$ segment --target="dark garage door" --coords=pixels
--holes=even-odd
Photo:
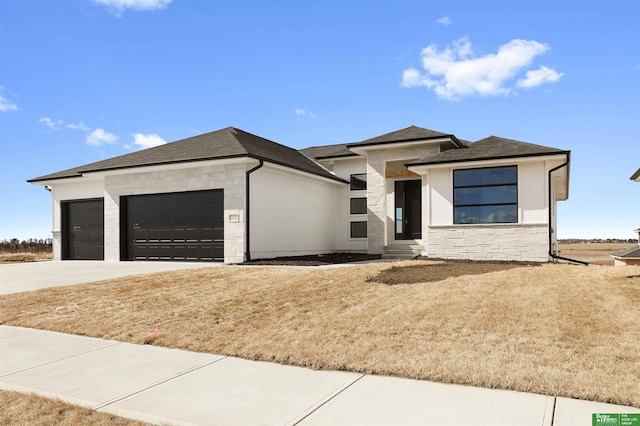
[[[64,201],[61,204],[62,216],[62,260],[104,260],[104,203],[103,199],[91,199],[93,200],[71,201]]]
[[[121,257],[124,260],[166,260],[189,261],[224,261],[224,234],[223,189],[214,190],[130,196],[121,198],[122,233],[123,239],[121,246],[123,250]]]

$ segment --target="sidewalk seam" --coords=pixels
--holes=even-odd
[[[340,389],[331,394],[324,400],[300,418],[291,422],[287,423],[287,425],[294,426],[298,425],[325,405],[332,400],[352,386],[360,380],[366,376],[366,374],[362,374],[351,382],[344,386]]]
[[[226,359],[230,356],[225,356],[207,363],[190,368],[174,375],[166,378],[137,390],[124,395],[119,396],[107,401],[101,403],[93,407],[92,406],[92,410],[97,411],[104,408],[121,401],[131,397],[168,382],[177,378],[211,365]]]
[[[124,343],[115,341],[111,344],[84,352],[75,354],[44,363],[33,366],[20,370],[2,375],[0,375],[0,378],[8,377],[17,374],[21,373],[48,365],[54,364],[63,361],[84,355],[104,349],[123,344]]]
[[[551,412],[551,416],[550,423],[548,423],[552,426],[554,425],[555,416],[556,404],[557,398],[555,395],[553,398],[553,408]]]

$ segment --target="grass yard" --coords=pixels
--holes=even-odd
[[[442,273],[443,263],[432,261],[406,261],[328,269],[272,267],[220,267],[158,274],[0,296],[0,323],[227,355],[325,369],[338,369],[571,397],[640,407],[640,278],[626,278],[640,273],[640,267],[612,267],[545,264],[541,266],[501,265],[481,270],[467,267],[458,277]],[[159,335],[153,338],[154,327],[159,326]],[[459,271],[463,262],[450,267]]]
[[[109,424],[115,426],[141,426],[147,424],[105,413],[97,412],[90,409],[69,404],[56,399],[52,399],[30,394],[0,390],[0,425],[18,425],[43,426],[52,425],[69,426],[84,425],[88,426]]]
[[[29,262],[51,260],[53,255],[50,253],[26,253],[22,252],[20,253],[0,253],[0,264],[9,263],[14,263]]]
[[[591,263],[597,262],[604,265],[613,265],[613,260],[609,255],[633,246],[635,243],[576,243],[574,244],[559,244],[560,256],[585,261]]]

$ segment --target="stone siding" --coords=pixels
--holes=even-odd
[[[546,225],[542,224],[535,225],[485,225],[477,226],[467,225],[445,226],[433,226],[428,228],[427,249],[427,256],[436,258],[486,261],[490,260],[507,261],[526,261],[545,262],[549,261],[548,248],[548,230]]]
[[[200,167],[140,173],[129,173],[121,175],[109,176],[105,177],[105,192],[104,203],[105,215],[104,228],[105,260],[120,260],[120,196],[216,189],[224,189],[224,263],[236,263],[244,260],[245,238],[244,206],[245,202],[245,164],[230,164],[225,165]]]

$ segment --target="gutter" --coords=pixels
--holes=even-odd
[[[588,262],[562,257],[552,251],[552,211],[551,207],[552,203],[552,182],[551,177],[553,172],[569,165],[570,161],[570,155],[571,154],[567,153],[566,161],[562,164],[549,170],[548,175],[549,188],[548,189],[548,243],[549,249],[548,254],[555,260],[563,260],[588,266]]]
[[[263,167],[264,163],[263,159],[258,159],[259,164],[246,172],[246,176],[245,181],[246,185],[245,192],[245,233],[245,261],[251,260],[250,247],[250,174],[254,172]]]

